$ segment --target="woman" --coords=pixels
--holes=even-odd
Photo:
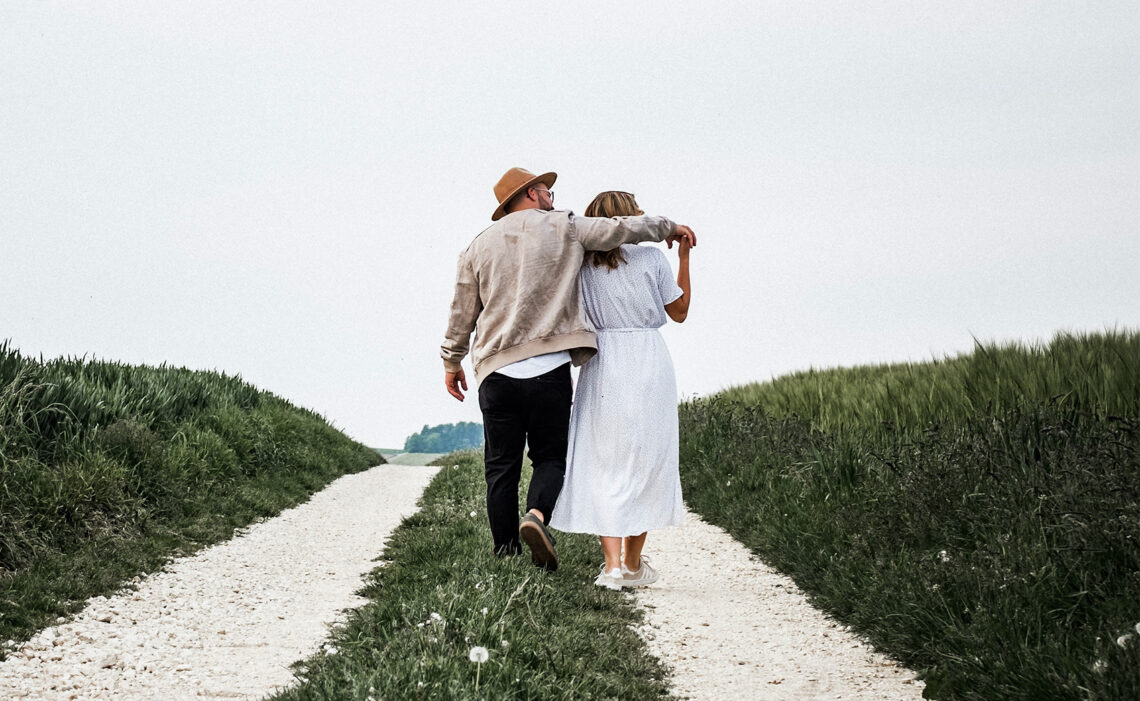
[[[580,370],[570,425],[566,479],[549,525],[566,532],[599,534],[606,562],[594,583],[612,589],[649,585],[659,576],[641,555],[648,530],[682,524],[684,510],[678,468],[677,394],[671,358],[659,330],[669,319],[683,323],[690,303],[689,247],[682,242],[679,249],[679,272],[675,283],[663,251],[649,246],[625,245],[611,251],[587,253],[580,277],[584,306],[597,331],[598,354]],[[600,193],[584,212],[588,216],[610,217],[643,215],[631,193],[613,191]]]

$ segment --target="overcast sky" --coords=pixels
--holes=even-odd
[[[494,182],[511,166],[558,171],[555,205],[581,213],[597,191],[620,188],[636,193],[644,210],[693,226],[700,238],[693,256],[693,306],[686,324],[665,329],[684,397],[806,368],[934,358],[964,352],[979,340],[1047,340],[1055,331],[1140,327],[1140,2],[636,2],[514,3],[404,2],[225,2],[3,2],[0,16],[0,334],[27,355],[68,355],[226,371],[318,412],[355,438],[375,447],[397,447],[422,425],[480,419],[474,396],[461,405],[445,393],[439,352],[458,254],[491,221]]]

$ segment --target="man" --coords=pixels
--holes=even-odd
[[[610,250],[624,243],[685,240],[695,246],[694,232],[663,217],[592,218],[553,208],[554,172],[537,175],[519,167],[508,170],[493,188],[499,204],[491,217],[494,223],[475,238],[459,258],[455,293],[442,351],[447,391],[461,402],[468,387],[461,362],[468,352],[471,333],[477,329],[472,355],[484,425],[488,515],[496,554],[505,555],[521,552],[520,539],[529,546],[534,564],[553,572],[559,565],[555,544],[545,525],[552,513],[564,479],[572,389],[569,364],[580,365],[597,353],[595,333],[579,301],[578,274],[586,250]],[[525,517],[518,523],[518,490],[524,446],[528,445],[534,472],[527,493]]]

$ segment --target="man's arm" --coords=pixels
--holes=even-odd
[[[448,326],[441,349],[445,372],[445,384],[450,394],[461,401],[465,398],[459,388],[466,390],[467,385],[460,361],[468,354],[471,333],[475,330],[476,321],[483,308],[479,294],[478,283],[466,255],[461,255],[458,263],[454,296],[451,305]]]
[[[572,217],[571,221],[578,239],[585,249],[602,251],[611,250],[625,243],[634,243],[650,241],[655,242],[667,241],[670,248],[675,240],[685,239],[691,247],[696,245],[695,235],[689,227],[676,224],[667,218],[655,216],[621,217],[606,218],[598,217]]]

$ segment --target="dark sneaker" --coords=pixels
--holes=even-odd
[[[549,533],[542,521],[532,514],[528,513],[523,518],[520,524],[519,531],[520,538],[531,550],[532,563],[548,571],[555,571],[558,567],[558,558],[555,548],[555,540]]]

